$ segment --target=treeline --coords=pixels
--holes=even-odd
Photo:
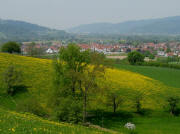
[[[154,57],[150,58],[151,56],[150,54],[149,58],[152,59],[149,61],[144,61],[144,59],[146,55],[144,53],[136,51],[134,51],[129,53],[127,58],[123,60],[116,59],[115,61],[112,61],[116,64],[126,64],[143,66],[147,66],[162,67],[176,69],[180,69],[180,63],[179,65],[180,58],[176,56],[172,57],[161,58],[157,58],[157,60],[152,60]]]
[[[138,64],[138,65],[147,66],[161,67],[163,67],[175,69],[180,69],[180,64],[174,64],[164,63],[155,61],[151,61],[149,62],[143,62]]]

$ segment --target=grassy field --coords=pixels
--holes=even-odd
[[[22,114],[14,112],[8,111],[6,111],[0,108],[0,133],[3,134],[113,134],[113,131],[112,133],[99,130],[91,128],[84,127],[79,125],[73,125],[65,123],[59,123],[46,120],[40,118],[33,115],[27,114]]]
[[[121,113],[117,113],[116,115],[112,115],[106,114],[102,117],[96,120],[93,122],[104,127],[118,131],[120,131],[128,134],[129,132],[123,127],[125,123],[130,122],[136,124],[136,131],[134,131],[138,134],[179,134],[180,132],[180,128],[178,127],[180,124],[180,117],[175,117],[170,115],[165,109],[161,109],[161,111],[151,111],[148,115],[142,116],[140,116],[134,113],[125,114],[125,115]],[[180,93],[180,70],[174,69],[155,67],[140,66],[122,65],[116,64],[115,67],[121,70],[125,70],[135,72],[151,78],[157,80],[161,82],[169,87],[174,87],[174,89],[177,95]],[[164,93],[167,94],[169,93]]]
[[[138,73],[154,79],[162,82],[166,85],[169,86],[173,87],[180,88],[180,70],[167,68],[156,67],[140,66],[124,65],[116,64],[115,67],[120,69],[124,69],[129,71],[136,72]]]
[[[118,131],[120,131],[125,134],[129,134],[131,132],[123,127],[128,122],[130,122],[136,125],[136,131],[135,129],[136,134],[179,134],[180,130],[180,128],[178,127],[180,124],[180,117],[176,117],[172,116],[167,113],[161,111],[161,112],[152,113],[154,114],[152,115],[140,116],[134,113],[123,112],[119,112],[113,115],[112,113],[104,113],[104,114],[103,118],[100,117],[93,120],[94,122],[95,123],[101,126]]]
[[[180,128],[178,127],[180,124],[180,118],[178,117],[170,117],[166,116],[168,117],[135,117],[129,120],[129,122],[131,122],[135,124],[136,126],[136,132],[139,134],[179,134],[180,130]],[[124,133],[128,133],[128,132],[125,128],[121,127],[123,126],[125,123],[121,121],[116,118],[116,120],[106,120],[112,125],[108,125],[104,126],[110,129],[113,129],[117,131],[121,131],[120,130]],[[118,126],[122,126],[120,127]],[[113,123],[110,123],[111,122]]]

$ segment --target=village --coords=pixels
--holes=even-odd
[[[136,46],[127,44],[104,44],[93,43],[89,44],[77,44],[81,49],[81,51],[89,50],[94,51],[101,53],[103,53],[106,55],[120,55],[128,53],[134,51],[138,51],[143,53],[148,52],[156,57],[174,57],[172,56],[180,57],[180,43],[178,42],[173,42],[169,43],[161,43],[157,44],[153,43],[144,43]],[[41,52],[42,50],[44,54],[53,54],[58,53],[59,49],[62,47],[66,47],[67,45],[59,41],[53,41],[51,42],[34,42],[33,48],[37,49],[41,49]],[[23,42],[21,47],[22,53],[22,54],[27,55],[30,47],[30,45],[32,49],[32,42]]]

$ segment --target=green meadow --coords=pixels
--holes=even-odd
[[[125,65],[121,64],[115,64],[115,67],[119,69],[123,69],[138,73],[149,77],[159,81],[163,83],[168,86],[178,88],[180,88],[180,70],[176,69],[167,68],[157,67],[140,66]]]

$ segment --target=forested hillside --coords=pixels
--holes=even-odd
[[[141,20],[135,21],[131,21],[114,24],[110,23],[99,23],[82,25],[69,29],[68,31],[76,33],[92,33],[111,34],[180,34],[180,16],[176,16],[174,17],[170,17],[158,19]]]
[[[50,40],[57,39],[64,39],[69,37],[70,35],[68,34],[64,31],[60,30],[56,30],[48,28],[34,24],[29,23],[21,21],[8,20],[4,20],[0,19],[0,41],[6,41],[10,40],[17,41],[27,41],[40,40],[47,39],[45,40],[52,39]]]

